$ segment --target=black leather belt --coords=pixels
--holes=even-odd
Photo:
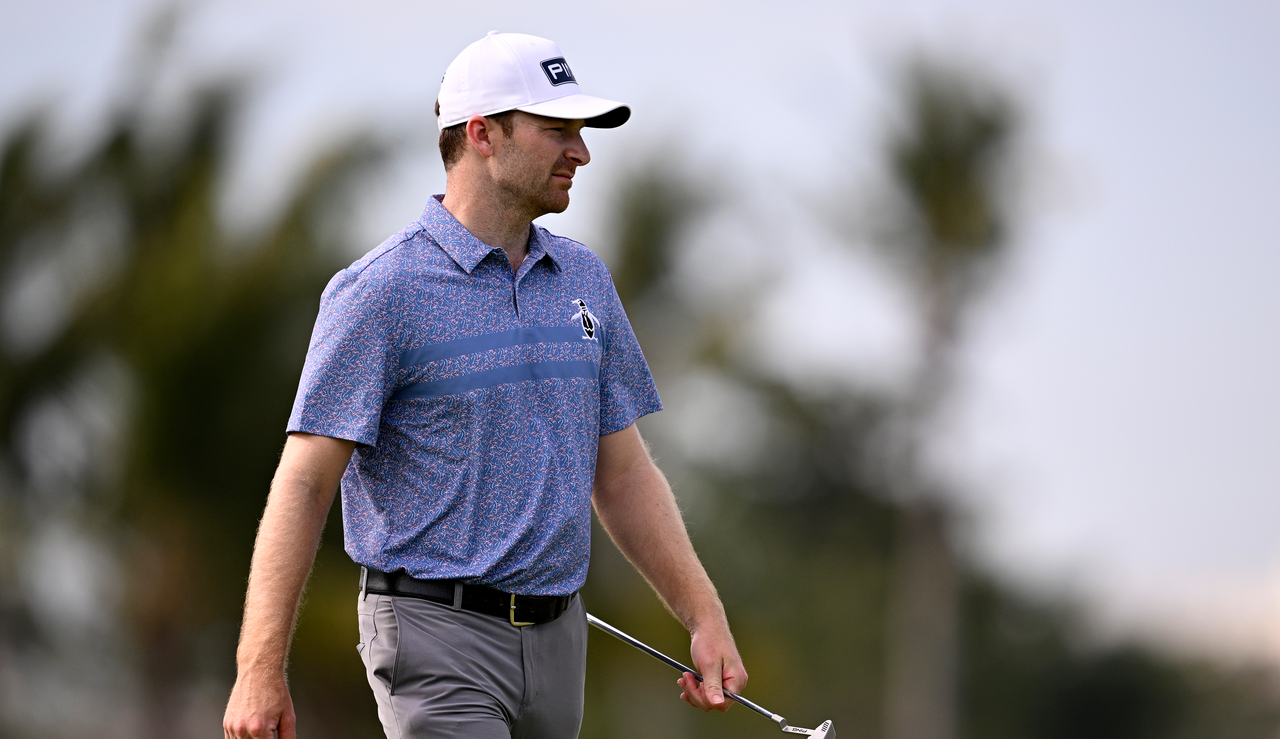
[[[576,594],[565,596],[531,596],[512,594],[482,585],[466,584],[452,580],[424,580],[411,577],[403,570],[387,573],[362,567],[361,592],[418,598],[507,620],[514,626],[522,626],[546,623],[559,617],[568,607]]]

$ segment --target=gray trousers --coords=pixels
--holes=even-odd
[[[558,619],[544,624],[516,627],[501,619],[409,597],[368,594],[358,603],[361,654],[378,706],[378,713],[388,739],[573,739],[578,736],[582,717],[587,637],[586,611],[579,596]]]

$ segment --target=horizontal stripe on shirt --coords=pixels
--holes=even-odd
[[[573,342],[588,340],[581,325],[575,324],[550,327],[523,327],[510,330],[449,341],[402,352],[399,357],[400,368],[413,367],[431,362],[474,353],[525,344]]]
[[[414,383],[401,388],[392,396],[392,400],[401,400],[447,396],[521,381],[557,378],[582,378],[599,380],[599,363],[590,361],[550,361],[511,366],[476,372],[456,377],[439,380]]]

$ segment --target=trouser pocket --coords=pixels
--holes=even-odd
[[[358,604],[358,616],[360,635],[360,643],[357,648],[366,667],[371,681],[376,679],[390,692],[394,692],[396,669],[399,647],[398,623],[391,597],[368,593]]]

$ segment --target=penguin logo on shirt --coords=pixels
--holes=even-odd
[[[597,318],[591,313],[586,304],[582,299],[576,299],[570,302],[577,308],[577,314],[574,319],[578,322],[583,331],[583,339],[587,340],[598,341],[597,335],[600,329],[600,324]]]

